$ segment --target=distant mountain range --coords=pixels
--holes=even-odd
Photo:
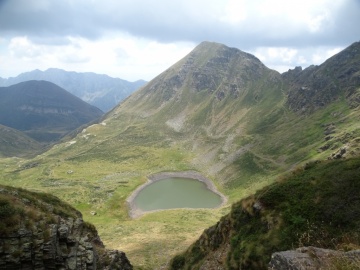
[[[86,123],[94,120],[103,115],[102,111],[96,107],[88,104],[60,87],[50,82],[44,81],[27,81],[7,87],[0,87],[0,124],[24,132],[28,136],[40,142],[46,142],[55,141],[67,133]]]
[[[110,110],[121,101],[127,97],[138,88],[144,85],[147,81],[141,80],[131,82],[117,78],[113,78],[106,75],[102,75],[90,72],[84,73],[71,72],[59,69],[51,68],[44,71],[36,70],[29,72],[23,73],[17,76],[6,79],[0,78],[0,86],[8,86],[22,82],[32,80],[43,80],[51,82],[63,88],[74,95],[80,98],[84,101],[99,108],[103,111],[106,112]]]

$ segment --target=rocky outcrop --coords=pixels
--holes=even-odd
[[[42,195],[39,197],[36,193],[32,193],[22,190],[18,190],[0,187],[0,269],[81,269],[85,270],[106,269],[120,269],[129,270],[133,268],[124,253],[116,250],[106,250],[93,225],[83,221],[80,213],[51,195]]]
[[[311,66],[304,70],[299,67],[282,74],[283,79],[289,84],[289,88],[287,104],[291,110],[301,113],[309,113],[324,107],[334,101],[345,98],[350,107],[354,108],[359,106],[360,102],[359,85],[360,87],[360,42],[356,42],[336,55],[330,58],[325,62],[319,66]]]
[[[341,269],[360,269],[360,250],[345,252],[319,248],[313,247],[303,247],[295,250],[290,250],[281,252],[277,252],[272,255],[269,265],[268,270],[300,270]]]
[[[22,228],[6,237],[0,237],[0,269],[132,269],[131,265],[123,252],[103,250],[104,246],[95,230],[80,218],[75,219],[71,218],[65,219],[59,218],[58,222],[50,224],[43,228],[38,227],[33,230]]]

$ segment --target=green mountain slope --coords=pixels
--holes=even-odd
[[[342,93],[344,89],[339,85],[337,98],[329,99],[328,103],[302,113],[289,103],[290,97],[296,89],[295,84],[301,85],[312,76],[311,69],[297,70],[282,75],[266,67],[255,57],[239,50],[215,43],[203,42],[188,55],[133,94],[102,118],[100,122],[83,129],[69,141],[59,143],[43,154],[31,160],[9,161],[0,164],[3,177],[2,182],[14,185],[52,193],[72,204],[82,211],[85,219],[95,224],[107,245],[127,251],[130,260],[141,269],[153,269],[166,265],[170,255],[183,250],[200,235],[203,229],[215,223],[220,217],[229,212],[231,204],[261,188],[270,184],[280,175],[298,165],[313,159],[344,158],[358,155],[360,138],[359,113],[350,96],[357,95],[355,90],[349,97]],[[173,210],[149,214],[135,220],[129,219],[126,199],[138,186],[146,182],[148,175],[165,171],[179,171],[195,170],[212,180],[218,189],[228,197],[228,205],[220,209],[206,210]],[[348,66],[356,70],[347,77],[341,78],[341,84],[348,85],[355,80],[354,90],[359,88],[355,75],[359,72],[356,63],[349,62]],[[321,70],[338,62],[337,58],[347,52],[346,50],[316,68]],[[96,211],[99,215],[91,216],[90,211]],[[120,247],[117,239],[123,239]]]
[[[201,237],[185,252],[172,260],[171,269],[267,269],[271,254],[278,251],[288,250],[301,246],[313,246],[334,249],[359,249],[360,245],[359,237],[360,211],[359,199],[360,193],[360,158],[336,161],[313,162],[295,170],[279,181],[258,191],[255,195],[248,197],[233,205],[230,213],[222,218],[217,224],[205,230]],[[337,269],[349,269],[347,268],[333,268]]]
[[[68,132],[84,124],[92,121],[100,117],[103,113],[97,108],[88,104],[54,84],[46,81],[28,81],[7,87],[0,87],[0,124],[23,131],[29,136],[40,142],[47,142],[56,140]]]
[[[0,126],[0,157],[24,156],[30,155],[34,155],[42,150],[43,146],[38,142],[29,137],[23,133],[17,130],[1,125]]]

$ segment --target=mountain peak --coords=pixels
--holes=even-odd
[[[243,57],[256,61],[260,62],[260,60],[253,55],[245,52],[233,47],[229,47],[223,44],[215,42],[203,41],[197,46],[195,48],[191,53],[212,54],[213,57],[218,56],[224,56],[231,57],[236,55],[240,55]]]
[[[223,106],[227,103],[233,103],[236,99],[235,110],[240,110],[241,106],[249,106],[265,99],[266,94],[257,84],[266,82],[269,85],[277,84],[280,80],[280,75],[275,71],[270,70],[264,65],[254,56],[235,48],[231,48],[219,43],[209,42],[203,42],[182,59],[155,78],[118,107],[116,111],[128,106],[127,110],[137,114],[149,116],[158,113],[170,123],[180,115],[183,120],[187,118],[194,118],[194,110],[201,116],[201,112],[195,108],[206,103],[208,107],[202,109],[210,114],[217,114],[212,110],[217,110],[216,106]],[[275,97],[282,97],[281,93],[275,93]],[[175,130],[181,130],[177,126]],[[193,121],[189,119],[189,123]]]

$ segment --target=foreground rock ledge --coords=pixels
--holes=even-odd
[[[313,247],[304,247],[292,250],[274,253],[271,258],[268,268],[270,270],[315,270],[348,269],[360,269],[360,250],[356,250],[347,252],[338,251]]]
[[[164,172],[155,174],[148,176],[148,181],[144,184],[139,187],[128,197],[127,201],[129,208],[129,214],[131,218],[137,218],[146,213],[160,211],[162,210],[146,211],[142,211],[141,209],[137,208],[135,204],[134,205],[134,200],[140,191],[146,187],[154,182],[165,179],[174,177],[187,178],[197,180],[205,183],[206,187],[213,192],[217,194],[221,197],[222,202],[217,208],[223,207],[227,202],[227,197],[218,191],[212,181],[205,177],[201,174],[195,171],[184,171],[182,172]]]
[[[0,237],[0,269],[85,269],[118,269],[131,270],[132,266],[124,253],[116,250],[106,250],[97,233],[94,233],[93,228],[88,228],[80,218],[74,219],[71,218],[67,219],[60,219],[58,223],[50,225],[49,233],[45,234],[40,228],[34,231],[25,229],[21,229],[7,237]]]
[[[113,269],[132,270],[132,266],[124,253],[117,250],[106,250],[95,228],[92,224],[83,221],[81,213],[74,209],[57,198],[52,196],[8,187],[0,186],[0,269],[20,269],[27,270],[34,269],[38,270],[49,269],[73,270],[78,269],[82,270]],[[13,225],[8,225],[12,219]],[[8,203],[12,202],[13,206]]]

